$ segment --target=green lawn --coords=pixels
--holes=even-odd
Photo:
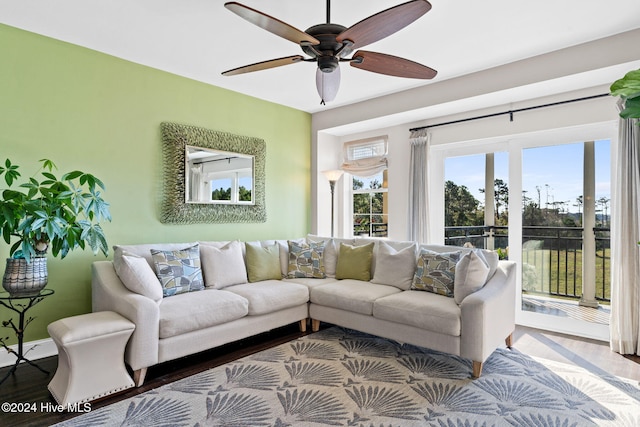
[[[523,288],[534,293],[574,296],[578,297],[582,296],[582,250],[554,250],[537,249],[523,251]],[[596,263],[595,267],[596,275],[596,298],[610,300],[610,249],[596,251]]]

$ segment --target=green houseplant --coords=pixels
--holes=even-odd
[[[640,118],[640,70],[635,70],[629,72],[622,78],[615,81],[610,88],[610,94],[613,96],[617,96],[621,97],[624,103],[624,108],[620,113],[620,117],[625,118]]]
[[[100,221],[111,221],[109,205],[102,197],[100,190],[105,190],[104,184],[93,175],[77,170],[64,174],[59,178],[53,173],[57,168],[51,160],[45,159],[40,160],[41,166],[35,175],[18,182],[21,177],[18,166],[7,159],[0,167],[0,174],[7,186],[0,195],[0,235],[10,247],[6,270],[3,279],[3,287],[13,296],[24,296],[37,295],[47,282],[46,257],[49,250],[54,257],[64,258],[70,251],[79,247],[83,249],[88,245],[96,255],[100,250],[106,256],[108,252],[108,247],[103,230],[100,226]]]

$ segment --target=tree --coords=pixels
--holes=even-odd
[[[595,202],[602,206],[602,210],[604,213],[602,217],[601,225],[606,227],[608,222],[608,207],[610,200],[611,199],[604,197],[600,198]]]
[[[464,226],[483,225],[483,213],[479,210],[480,202],[471,193],[466,186],[456,184],[452,181],[448,180],[445,184],[445,222],[446,226]]]
[[[578,208],[578,212],[580,215],[582,211],[582,207],[584,203],[583,199],[583,195],[581,195],[575,199],[576,203],[572,205]]]
[[[212,200],[231,200],[231,188],[227,188],[226,190],[222,188],[222,187],[213,191],[212,192]]]
[[[364,182],[361,180],[355,177],[353,177],[353,190],[358,190],[363,188],[364,186]]]
[[[246,189],[244,186],[240,186],[239,189],[239,200],[242,201],[251,201],[252,199],[252,194],[250,189]]]

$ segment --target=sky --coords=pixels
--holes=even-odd
[[[523,188],[527,197],[532,198],[537,204],[538,198],[538,192],[536,187],[540,187],[540,202],[543,207],[554,202],[569,202],[564,205],[564,209],[570,212],[578,212],[576,198],[582,194],[583,156],[583,143],[578,143],[527,149],[523,150]],[[445,180],[450,180],[459,185],[465,185],[474,196],[482,202],[485,198],[479,189],[484,188],[484,154],[469,156],[447,158],[445,162]],[[602,197],[610,198],[610,144],[608,140],[595,141],[596,175],[596,200]],[[495,179],[501,179],[508,183],[508,156],[506,152],[497,152],[495,156]]]

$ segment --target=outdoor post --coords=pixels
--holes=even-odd
[[[484,216],[484,222],[485,226],[495,226],[495,213],[494,209],[495,203],[495,187],[494,182],[495,178],[494,165],[494,153],[485,153],[485,199],[484,203],[485,207]],[[494,250],[495,246],[494,232],[492,230],[486,240],[485,249]]]
[[[584,141],[584,181],[583,186],[584,190],[583,225],[583,232],[582,295],[578,305],[597,308],[599,304],[595,298],[596,254],[596,245],[594,227],[596,226],[595,197],[595,150],[593,141]]]

